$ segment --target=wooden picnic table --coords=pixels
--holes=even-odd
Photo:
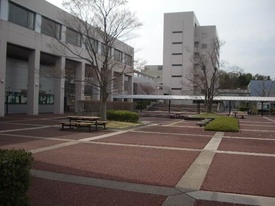
[[[172,112],[171,114],[171,118],[183,118],[184,117],[183,114],[185,113],[181,112]]]
[[[106,122],[104,121],[99,121],[100,119],[100,117],[96,116],[68,116],[65,118],[69,119],[69,122],[61,122],[62,126],[62,129],[64,129],[64,126],[69,126],[70,128],[79,126],[82,127],[89,127],[89,131],[91,129],[91,125],[95,125],[95,127],[96,131],[98,127],[96,126],[101,125],[103,125],[105,129]],[[74,121],[76,122],[71,122]]]

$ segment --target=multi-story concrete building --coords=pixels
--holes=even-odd
[[[12,113],[26,113],[30,115],[36,115],[40,113],[49,112],[60,114],[64,113],[64,108],[69,105],[74,106],[78,100],[83,100],[87,97],[94,100],[99,100],[99,93],[97,88],[85,84],[83,80],[87,77],[86,73],[87,69],[92,67],[86,61],[72,56],[71,58],[56,54],[52,49],[50,45],[57,43],[57,40],[68,43],[72,49],[81,49],[84,55],[86,51],[79,39],[90,38],[73,29],[60,19],[60,14],[64,13],[67,17],[71,15],[44,0],[0,0],[0,116]],[[114,60],[118,62],[111,75],[115,77],[117,71],[124,71],[125,67],[127,71],[132,71],[134,49],[126,44],[121,42],[116,48],[112,48],[111,54]],[[118,80],[112,84],[113,90],[126,94],[132,94],[133,89],[132,74],[128,72],[118,78]],[[59,78],[48,78],[43,74],[51,68],[54,68],[55,72],[60,75]],[[99,56],[104,45],[99,39],[93,39]],[[78,78],[77,82],[72,79],[68,79],[60,74],[67,74],[67,70],[73,70],[74,76]],[[109,99],[112,100],[112,94]],[[90,77],[95,80],[96,78]]]
[[[164,13],[164,30],[163,53],[163,84],[171,88],[171,95],[200,95],[198,92],[195,84],[192,85],[192,80],[190,83],[190,79],[196,81],[196,67],[198,66],[194,60],[196,53],[202,49],[210,48],[211,44],[213,44],[214,40],[217,40],[217,32],[215,26],[200,26],[200,25],[194,13],[195,12],[182,12],[178,13]],[[218,49],[217,51],[217,65],[219,56]],[[186,84],[190,85],[191,82],[191,86],[187,87]],[[204,53],[199,55],[205,55]]]

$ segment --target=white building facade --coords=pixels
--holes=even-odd
[[[171,95],[199,95],[196,89],[195,85],[187,88],[185,85],[186,81],[190,81],[185,77],[192,75],[196,78],[194,70],[196,69],[196,65],[193,60],[196,52],[196,48],[205,48],[209,47],[212,42],[218,38],[216,28],[215,26],[200,26],[200,25],[194,13],[195,12],[182,12],[178,13],[164,13],[164,30],[163,53],[163,84],[171,88]]]
[[[78,40],[82,38],[82,34],[67,27],[65,25],[59,17],[64,11],[44,0],[0,0],[0,117],[13,113],[25,113],[29,115],[36,115],[42,113],[48,113],[63,114],[68,106],[75,107],[77,101],[86,99],[99,100],[99,94],[98,87],[94,87],[85,85],[86,71],[92,67],[87,61],[81,59],[64,57],[53,52],[49,45],[57,43],[56,39],[71,44],[71,47],[77,49],[82,47]],[[133,94],[133,74],[128,71],[133,71],[133,61],[134,49],[121,41],[121,45],[116,48],[112,48],[112,52],[114,60],[119,62],[113,72],[111,79],[117,75],[116,71],[122,71],[126,68],[127,73],[119,77],[117,81],[111,85],[116,94]],[[74,70],[75,77],[81,81],[76,82],[67,79],[61,75],[67,72],[67,68]],[[45,74],[50,68],[54,68],[56,73],[60,74],[60,78],[47,78]],[[100,40],[95,39],[99,56],[102,46]],[[54,35],[48,30],[50,25],[56,30]],[[109,100],[113,101],[111,93]],[[91,79],[97,79],[92,77]]]

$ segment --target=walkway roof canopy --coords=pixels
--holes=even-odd
[[[118,95],[113,97],[115,98],[113,99],[137,99],[142,100],[140,99],[147,100],[203,100],[205,99],[204,96],[193,96],[175,95]],[[275,102],[275,97],[268,97],[250,96],[215,96],[214,99],[214,101],[244,101],[263,102]]]

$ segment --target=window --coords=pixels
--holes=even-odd
[[[32,12],[22,7],[18,6],[17,5],[10,2],[9,5],[9,21],[19,25],[30,29],[34,29],[34,12]]]
[[[182,55],[182,53],[172,53],[172,55]]]
[[[133,61],[132,56],[131,56],[127,54],[126,53],[124,59],[125,57],[125,63],[130,66],[132,66],[133,65]]]
[[[93,51],[97,53],[98,51],[98,41],[92,38],[88,37],[87,36],[85,46],[87,50]]]
[[[182,64],[172,64],[172,66],[182,66]]]
[[[107,51],[107,46],[103,43],[101,43],[101,55],[105,56]],[[109,47],[109,51],[107,55],[110,56],[111,52],[111,47]]]
[[[174,31],[171,33],[183,33],[183,31]]]
[[[180,77],[181,79],[182,75],[173,75],[170,77],[175,78],[179,78]]]
[[[202,38],[203,39],[207,38],[207,33],[202,33],[201,39]]]
[[[171,88],[171,90],[182,90],[182,88]]]
[[[41,33],[52,37],[55,38],[60,39],[61,37],[61,24],[56,23],[56,22],[45,17],[42,17]]]
[[[66,33],[66,42],[72,44],[76,46],[80,46],[81,44],[81,34],[71,29],[67,28]]]
[[[123,53],[122,52],[116,49],[114,51],[114,59],[117,61],[122,62],[123,56],[122,57]]]
[[[202,44],[202,49],[206,49],[207,48],[207,44]]]
[[[172,44],[182,44],[182,42],[172,42]]]

